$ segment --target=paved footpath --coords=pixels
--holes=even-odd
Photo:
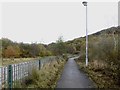
[[[57,88],[94,88],[94,86],[93,82],[89,79],[87,75],[81,71],[79,69],[75,61],[74,62],[74,58],[70,58],[66,64],[65,65],[64,69],[62,73],[62,75],[60,79],[57,84]]]

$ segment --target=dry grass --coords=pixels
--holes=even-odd
[[[38,58],[13,58],[15,59],[11,58],[12,59],[8,58],[4,58],[0,61],[2,61],[2,66],[8,65],[11,64],[15,64],[23,62],[31,61],[32,60],[36,60]]]
[[[95,61],[90,62],[88,67],[90,68],[88,69],[92,69],[96,71],[99,70],[97,71],[102,70],[106,68],[107,68],[108,64],[106,62],[97,60],[93,60]]]
[[[30,82],[29,83],[25,83],[24,86],[24,87],[31,88],[55,88],[56,86],[56,84],[61,74],[61,72],[63,68],[66,61],[64,60],[60,60],[59,62],[55,61],[53,61],[53,62],[49,64],[45,64],[43,68],[40,70],[33,69],[32,72],[31,76],[26,80]]]
[[[85,63],[83,63],[79,61],[77,61],[77,62],[80,67],[80,69],[81,69],[88,74],[89,77],[96,83],[96,87],[99,88],[120,88],[120,86],[116,84],[116,82],[114,78],[113,79],[114,73],[114,72],[110,70],[112,70],[107,63],[106,63],[102,61],[95,60],[91,62],[90,61],[88,67],[85,66]]]
[[[88,54],[89,64],[87,68],[83,62],[85,62],[85,41],[84,43],[81,47],[81,51],[80,54],[81,56],[79,60],[78,61],[79,66],[80,64],[80,68],[84,70],[94,81],[97,85],[97,87],[102,88],[115,88],[119,87],[120,89],[120,56],[119,58],[120,54],[120,50],[119,52],[120,44],[120,40],[117,33],[116,35],[115,33],[115,38],[112,38],[114,37],[110,35],[112,34],[104,34],[102,35],[103,34],[95,36],[93,35],[89,37]],[[115,42],[116,39],[116,44]]]
[[[2,59],[0,57],[0,66],[2,66]]]

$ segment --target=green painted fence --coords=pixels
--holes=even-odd
[[[46,57],[39,60],[32,60],[30,61],[17,64],[7,65],[9,66],[0,67],[0,89],[5,88],[12,88],[16,87],[17,84],[22,82],[22,81],[24,78],[29,76],[30,75],[33,68],[33,67],[39,70],[43,67],[45,67],[43,66],[47,63],[52,63],[52,61],[58,60],[57,58],[59,57],[51,56],[50,57]]]

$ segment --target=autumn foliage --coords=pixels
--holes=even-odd
[[[6,38],[2,38],[1,40],[0,38],[0,42],[2,42],[1,47],[2,45],[1,50],[2,48],[1,52],[2,51],[1,53],[3,58],[21,58],[34,57],[32,58],[36,57],[40,57],[39,56],[43,57],[44,56],[49,56],[53,54],[48,50],[46,48],[44,45],[39,43],[40,44],[34,43],[31,44],[27,43],[20,43],[14,42]]]

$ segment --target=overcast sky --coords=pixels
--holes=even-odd
[[[86,10],[81,1],[73,2],[69,1],[65,2],[51,2],[45,1],[47,2],[4,2],[0,3],[0,8],[1,6],[0,13],[1,11],[0,15],[1,37],[5,37],[10,39],[14,41],[21,42],[39,42],[47,44],[53,42],[55,42],[58,38],[59,36],[63,36],[65,41],[67,40],[71,40],[78,37],[85,36],[85,10]],[[88,33],[90,34],[101,30],[107,28],[118,25],[118,3],[116,2],[89,2],[88,5]]]

